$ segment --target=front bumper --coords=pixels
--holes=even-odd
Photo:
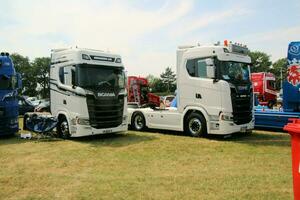
[[[239,132],[248,132],[254,129],[254,120],[253,120],[250,122],[245,124],[237,125],[234,122],[230,121],[225,121],[222,120],[218,121],[212,121],[209,123],[210,129],[209,134],[224,135],[226,135]]]
[[[128,129],[127,123],[123,123],[117,127],[111,128],[97,129],[90,127],[92,126],[86,125],[71,125],[70,129],[71,137],[79,137],[95,135],[106,134],[111,133],[126,132]]]

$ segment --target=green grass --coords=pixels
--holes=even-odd
[[[256,131],[251,135],[236,135],[231,138],[223,139],[216,137],[207,139],[203,138],[193,138],[184,136],[179,133],[145,133],[129,131],[127,135],[122,134],[91,137],[64,141],[56,139],[23,140],[16,137],[0,138],[0,161],[1,165],[0,176],[0,199],[7,199],[158,199],[286,199],[293,199],[290,149],[290,140],[288,134]]]

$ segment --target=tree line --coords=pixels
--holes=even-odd
[[[50,58],[51,57],[40,57],[36,58],[31,62],[28,57],[26,57],[16,53],[15,53],[11,55],[16,71],[21,74],[22,78],[22,87],[19,92],[23,95],[30,96],[38,96],[42,98],[49,98],[50,94],[49,83]]]
[[[49,88],[49,83],[50,57],[40,57],[36,58],[31,62],[29,58],[16,53],[10,55],[13,61],[17,72],[19,72],[22,76],[22,80],[23,86],[20,92],[22,95],[31,96],[38,96],[42,98],[49,98],[50,93]],[[252,65],[251,72],[270,72],[274,74],[276,78],[276,86],[278,90],[281,85],[281,72],[284,80],[287,73],[286,65],[287,66],[287,58],[282,58],[273,63],[270,59],[270,55],[263,52],[258,51],[254,51],[249,54],[252,61]],[[176,74],[171,67],[167,67],[160,75],[159,78],[151,74],[147,76],[152,93],[158,93],[171,94],[175,92],[176,88]]]

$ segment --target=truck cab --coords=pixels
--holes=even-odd
[[[21,87],[21,80],[20,75],[16,73],[12,60],[8,53],[1,53],[0,56],[0,135],[10,135],[15,133],[19,131],[18,120],[18,94],[17,89]]]
[[[252,73],[251,76],[251,80],[253,84],[253,87],[254,93],[258,99],[260,105],[265,105],[269,107],[270,108],[272,108],[274,104],[276,104],[277,95],[275,83],[275,78],[274,74],[265,72],[260,72],[256,73]]]
[[[253,94],[252,85],[250,79],[250,72],[251,58],[247,55],[248,49],[244,46],[226,42],[223,46],[219,44],[208,46],[182,46],[177,49],[177,94],[176,99],[177,103],[177,107],[161,108],[151,108],[129,109],[129,124],[136,130],[141,130],[146,127],[150,128],[183,131],[195,137],[202,136],[209,134],[217,134],[224,135],[239,132],[251,131],[254,127],[253,110]]]
[[[109,133],[123,132],[127,130],[127,103],[124,67],[120,55],[102,51],[77,48],[71,48],[69,49],[58,49],[52,50],[51,58],[50,77],[50,105],[51,113],[58,118],[57,132],[63,138],[84,136]]]

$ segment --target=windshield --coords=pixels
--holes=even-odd
[[[249,64],[230,61],[219,61],[219,65],[220,79],[222,79],[231,82],[250,82]]]
[[[276,90],[276,82],[273,80],[268,80],[267,83],[267,89]]]
[[[77,85],[83,88],[90,88],[95,89],[99,88],[106,87],[114,89],[121,89],[125,88],[125,74],[123,68],[121,67],[104,66],[96,65],[80,64],[82,65],[78,65],[77,70]]]
[[[13,76],[9,77],[5,75],[0,75],[0,90],[14,89],[17,88],[17,80],[16,76]]]

